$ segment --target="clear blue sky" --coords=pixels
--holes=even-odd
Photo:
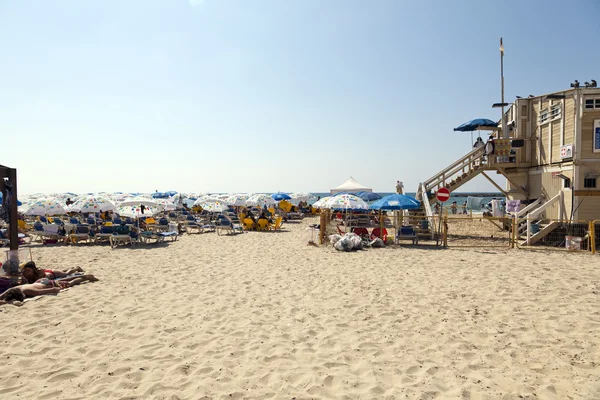
[[[234,1],[222,0],[68,0],[60,1],[0,0],[0,164],[18,167],[20,192],[158,191],[171,190],[203,192],[262,191],[325,191],[345,181],[350,175],[377,191],[393,191],[396,180],[404,180],[407,191],[471,149],[470,134],[452,132],[455,126],[475,117],[500,118],[500,112],[490,105],[500,100],[499,63],[499,37],[504,36],[506,99],[566,89],[573,80],[600,79],[599,25],[600,1],[489,1],[297,0]],[[491,190],[483,176],[460,190]]]

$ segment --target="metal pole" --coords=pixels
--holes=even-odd
[[[504,52],[503,41],[500,37],[500,43],[501,65],[501,100],[502,106],[501,110],[502,114],[502,136],[504,139],[508,139],[508,134],[507,123],[505,115],[504,96],[504,85],[503,62]]]

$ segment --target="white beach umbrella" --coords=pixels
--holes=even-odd
[[[268,207],[272,206],[276,203],[274,199],[269,195],[265,194],[254,194],[249,197],[246,202],[246,205],[251,206],[257,206],[262,208],[266,205]]]
[[[148,206],[144,205],[144,210],[142,214],[142,210],[141,205],[137,204],[138,205],[122,205],[118,206],[114,212],[118,215],[122,217],[138,218],[141,217],[151,217],[156,215],[161,212],[162,208],[158,206]]]
[[[313,207],[318,208],[325,208],[326,203],[333,197],[329,196],[326,196],[328,197],[324,197],[319,200],[316,201],[313,205]]]
[[[235,194],[230,196],[224,201],[229,205],[234,206],[245,206],[247,200],[249,196],[242,194]]]
[[[83,213],[94,213],[102,211],[113,211],[117,208],[114,203],[106,197],[102,196],[86,196],[85,198],[77,200],[74,204],[68,206],[68,211],[78,212]]]
[[[135,196],[137,197],[129,198],[118,204],[119,208],[121,206],[133,206],[137,205],[138,206],[143,205],[146,207],[156,207],[154,208],[160,207],[159,205],[154,199],[142,197],[140,196]]]
[[[176,204],[171,201],[167,199],[156,199],[158,204],[162,207],[163,210],[168,211],[173,211],[177,209]]]
[[[199,197],[198,197],[196,201],[192,204],[195,206],[199,205],[203,202],[206,201],[215,200],[222,201],[219,198],[208,195],[203,195]]]
[[[64,214],[66,213],[65,207],[62,203],[55,199],[51,198],[40,198],[35,201],[29,205],[25,211],[25,215],[29,215],[48,216]]]
[[[199,205],[203,209],[210,212],[222,212],[228,209],[228,206],[225,201],[218,199],[208,199],[203,201],[194,203],[195,205]]]
[[[323,208],[327,208],[335,210],[368,210],[370,205],[360,198],[356,196],[349,194],[341,194],[343,195],[334,196],[330,198],[323,206]]]

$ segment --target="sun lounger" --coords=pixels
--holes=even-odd
[[[133,246],[134,241],[133,240],[131,236],[126,234],[114,234],[110,236],[109,240],[110,244],[113,249],[117,247],[120,244],[129,244]]]
[[[400,240],[411,240],[414,244],[418,244],[418,237],[415,230],[413,226],[402,226],[396,236],[396,243]]]
[[[73,243],[91,243],[92,238],[91,238],[90,234],[90,230],[89,226],[82,225],[78,225],[76,228],[76,232],[69,235],[69,240]]]
[[[168,231],[170,232],[160,232],[156,235],[162,238],[162,241],[166,241],[164,240],[169,239],[172,241],[177,241],[179,235],[178,232],[172,231]]]
[[[97,233],[94,237],[94,243],[98,243],[102,241],[110,241],[110,239],[113,235],[114,231],[113,226],[102,226],[99,233]]]

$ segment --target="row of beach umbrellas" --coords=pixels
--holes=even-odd
[[[313,207],[325,209],[348,211],[371,210],[407,210],[420,208],[420,202],[411,196],[400,194],[392,194],[384,197],[370,204],[356,195],[350,194],[339,194],[339,195],[323,198],[314,203]]]

